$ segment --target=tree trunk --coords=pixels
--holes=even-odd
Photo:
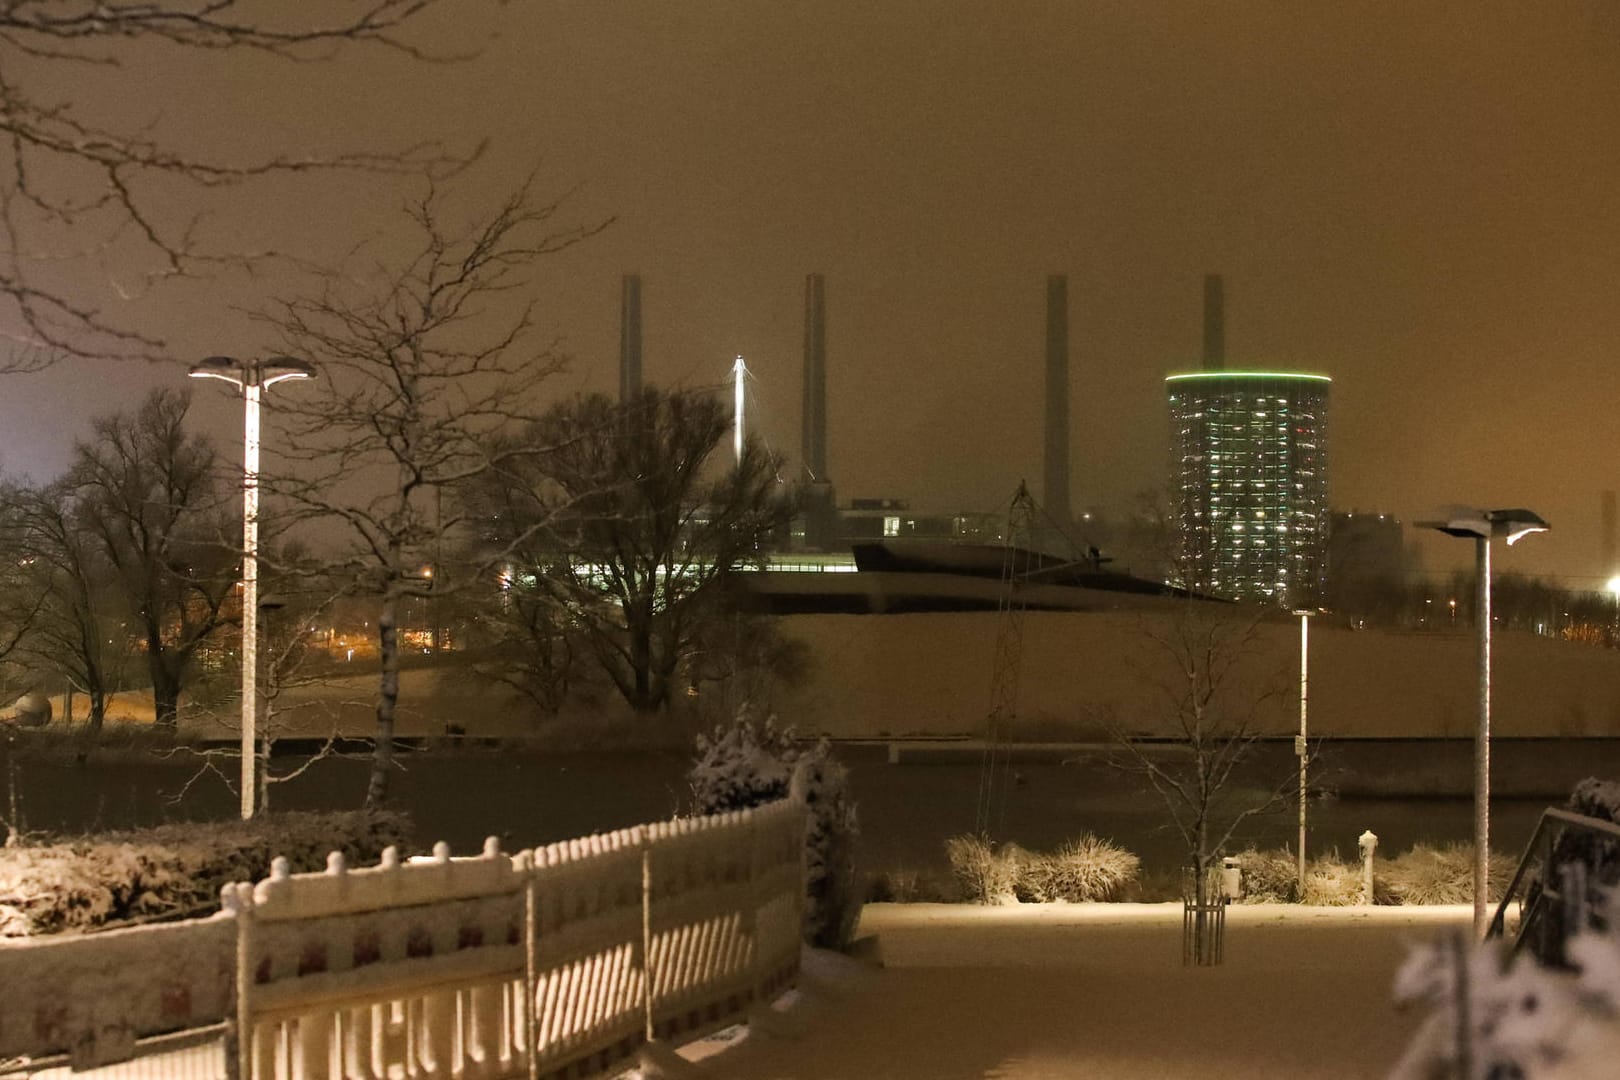
[[[642,627],[633,627],[631,631],[631,661],[634,690],[631,705],[637,713],[654,712],[658,706],[651,693],[651,631]]]
[[[161,656],[153,658],[150,668],[152,676],[155,727],[172,733],[177,729],[178,701],[181,690],[181,681],[169,668]]]
[[[381,807],[387,799],[390,772],[393,758],[393,743],[399,684],[399,659],[397,635],[398,586],[391,581],[386,588],[378,624],[381,671],[380,687],[376,708],[377,728],[372,764],[365,800],[366,808]]]
[[[99,686],[94,686],[87,691],[88,703],[88,712],[85,735],[93,743],[99,736],[104,724],[106,705],[106,692]]]

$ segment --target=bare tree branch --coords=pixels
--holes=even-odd
[[[281,154],[241,161],[179,150],[140,130],[122,130],[97,121],[70,95],[51,96],[29,81],[65,65],[114,68],[137,56],[150,62],[154,48],[187,51],[251,51],[295,62],[328,59],[347,46],[374,46],[422,60],[447,60],[403,36],[410,23],[439,0],[351,0],[278,8],[239,0],[0,0],[0,301],[0,337],[10,338],[14,347],[0,356],[0,372],[35,370],[64,355],[161,358],[163,341],[113,319],[80,284],[63,284],[62,267],[88,263],[102,277],[110,260],[143,292],[163,280],[201,275],[228,266],[248,266],[273,253],[209,250],[197,242],[199,217],[178,211],[154,181],[177,180],[201,190],[233,186],[255,178],[333,169],[448,176],[480,152],[451,153],[434,144],[306,157]]]

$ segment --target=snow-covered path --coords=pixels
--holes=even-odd
[[[1225,965],[1187,970],[1180,965],[1180,905],[1104,905],[985,907],[947,905],[872,905],[864,913],[860,933],[879,935],[884,969],[860,969],[837,958],[816,957],[807,972],[806,995],[787,1018],[806,1028],[799,1036],[751,1036],[703,1060],[704,1073],[719,1080],[1122,1080],[1382,1077],[1421,1018],[1394,1012],[1388,991],[1406,942],[1468,926],[1467,908],[1305,908],[1294,906],[1234,906],[1228,919]]]

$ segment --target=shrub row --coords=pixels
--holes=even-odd
[[[996,903],[1092,900],[1176,901],[1184,889],[1176,875],[1142,875],[1132,854],[1096,837],[1085,837],[1048,856],[1028,851],[1010,843],[995,847],[973,837],[957,837],[946,842],[951,874],[898,868],[874,875],[868,883],[868,902],[927,903]],[[1399,856],[1375,861],[1374,903],[1379,905],[1466,904],[1472,900],[1472,847],[1463,843],[1438,846],[1419,844]],[[1243,903],[1301,903],[1296,855],[1290,848],[1260,850],[1250,847],[1236,856],[1243,873]],[[1330,851],[1308,861],[1303,903],[1311,905],[1348,906],[1362,903],[1362,865]],[[1511,857],[1494,852],[1490,867],[1491,893],[1498,896],[1516,867]],[[1071,889],[1056,883],[1075,881]]]
[[[295,873],[324,869],[328,852],[341,850],[353,866],[375,863],[386,846],[402,844],[409,835],[408,818],[398,813],[273,813],[249,821],[168,825],[146,830],[99,834],[41,845],[0,848],[0,936],[22,936],[88,929],[124,921],[199,914],[216,909],[221,886],[232,881],[253,881],[267,876],[272,858],[285,855]]]
[[[1296,854],[1287,848],[1258,851],[1250,847],[1236,857],[1243,872],[1243,903],[1296,902],[1326,906],[1347,906],[1363,902],[1363,873],[1360,861],[1346,861],[1334,850],[1307,861],[1304,895],[1300,896]],[[1467,904],[1472,900],[1473,845],[1457,843],[1437,846],[1421,843],[1392,858],[1374,860],[1374,904],[1383,905]],[[1492,852],[1489,865],[1490,893],[1498,896],[1511,877],[1516,865],[1512,856]]]
[[[1012,844],[993,845],[979,836],[958,836],[946,842],[947,858],[964,899],[979,903],[1052,902],[1085,902],[1117,899],[1140,873],[1140,858],[1117,845],[1088,833],[1065,843],[1052,853],[1031,852]]]

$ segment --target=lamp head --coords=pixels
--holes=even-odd
[[[1451,507],[1442,511],[1440,519],[1415,522],[1420,527],[1431,528],[1453,536],[1480,539],[1504,537],[1509,545],[1532,533],[1549,531],[1550,527],[1538,514],[1523,508],[1502,509],[1485,511],[1466,507]]]
[[[1538,514],[1523,508],[1491,510],[1486,516],[1491,521],[1494,535],[1506,536],[1506,542],[1510,545],[1529,534],[1548,531],[1550,527]]]

